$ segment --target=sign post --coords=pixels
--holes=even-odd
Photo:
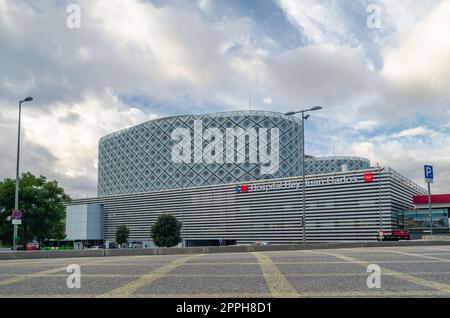
[[[430,225],[430,235],[433,235],[433,223],[431,203],[431,193],[430,184],[434,182],[433,177],[433,167],[430,165],[424,165],[424,170],[425,182],[427,183],[428,189],[428,205],[429,209]]]
[[[20,210],[16,209],[14,209],[12,213],[12,217],[13,221],[12,222],[14,231],[13,232],[13,250],[16,251],[16,244],[18,233],[18,225],[21,225],[21,220],[22,214]]]

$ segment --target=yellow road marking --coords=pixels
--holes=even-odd
[[[284,276],[280,271],[277,266],[270,257],[265,254],[261,253],[252,253],[257,259],[259,263],[263,276],[270,291],[273,297],[291,298],[295,297],[299,297],[300,295],[297,291],[291,284]]]
[[[274,261],[275,264],[280,265],[318,265],[325,264],[323,265],[336,264],[364,264],[368,261],[355,261],[351,262],[341,261],[300,261],[285,262],[285,261],[282,262]],[[137,263],[125,263],[105,264],[98,262],[94,263],[90,263],[84,264],[93,267],[101,266],[102,267],[106,266],[111,267],[134,266],[139,267],[155,265],[163,265],[168,263],[166,262],[159,262]],[[414,263],[433,263],[450,262],[450,259],[434,260],[393,260],[375,261],[379,264],[387,263],[391,264]],[[224,265],[255,266],[260,264],[257,262],[250,263],[187,263],[183,266],[211,266]],[[31,264],[26,266],[35,267],[47,267],[51,264]],[[70,262],[65,263],[55,263],[52,265],[59,266],[64,266],[70,264]],[[5,267],[20,267],[13,265],[9,265]],[[2,271],[6,271],[6,269],[2,269]],[[77,262],[71,262],[75,264]],[[4,276],[1,273],[0,276]]]
[[[66,267],[62,267],[54,268],[43,271],[38,272],[36,273],[23,275],[19,274],[8,279],[2,280],[0,282],[0,286],[3,286],[12,284],[20,282],[29,279],[37,277],[41,277],[43,275],[48,275],[57,273],[66,270],[67,266]]]
[[[422,255],[431,256],[435,256],[435,255],[439,256],[440,255],[450,256],[450,251],[446,253],[440,252],[436,252],[426,253],[420,254]]]
[[[36,273],[32,274],[22,275],[19,274],[8,279],[2,280],[0,282],[0,286],[3,286],[20,282],[29,279],[36,277],[40,277],[42,275],[48,275],[61,272],[65,270],[68,267],[57,267],[59,268],[54,268]]]
[[[28,274],[11,274],[8,276],[14,275],[13,277],[6,279],[0,281],[0,286],[8,285],[20,282],[29,279],[39,277],[46,276],[66,271],[68,264],[76,264],[80,266],[83,266],[103,263],[111,261],[110,259],[106,259],[102,258],[103,259],[98,259],[92,260],[92,259],[88,262],[77,262],[78,259],[71,259],[72,263],[67,263],[66,265],[57,267],[58,268],[53,268],[46,270]]]
[[[12,294],[1,295],[0,293],[0,298],[95,298],[95,295],[91,294],[20,294],[16,295]]]
[[[97,259],[99,261],[119,261],[128,260],[131,258],[140,258],[138,259],[147,258],[151,258],[153,255],[139,255],[137,256],[125,256],[103,257],[84,257],[62,258],[56,258],[34,259],[27,259],[5,260],[0,260],[0,267],[31,266],[36,266],[57,265],[72,264],[76,261],[89,261]],[[122,264],[116,264],[121,266]]]
[[[316,298],[318,297],[327,298],[338,297],[336,298],[347,297],[385,297],[389,296],[391,297],[426,296],[446,296],[446,294],[434,291],[413,290],[411,291],[348,291],[324,292],[302,292],[301,297],[310,297]],[[202,293],[181,294],[171,293],[166,294],[142,294],[136,295],[136,297],[147,298],[273,298],[273,293],[210,293],[206,294]]]
[[[369,274],[365,273],[293,273],[291,274],[285,274],[285,276],[291,277],[337,277],[341,276],[342,277],[363,276],[367,276]],[[443,275],[450,275],[450,272],[411,272],[408,274],[413,275],[434,275],[438,276]],[[388,276],[394,276],[397,274],[392,272],[388,273],[384,272],[383,275]]]
[[[302,293],[302,296],[307,297],[316,297],[331,298],[335,297],[339,298],[344,297],[409,297],[414,296],[418,297],[423,296],[447,296],[447,294],[441,292],[417,290],[418,291],[387,291],[374,290],[370,291],[346,291],[324,292],[308,292]]]
[[[274,260],[272,261],[278,265],[286,265],[293,264],[297,265],[302,264],[310,265],[321,264],[342,264],[353,263],[357,264],[366,262],[362,260],[350,262],[342,261],[300,261],[302,260],[295,261],[291,261],[287,262],[285,261],[279,262]],[[195,265],[203,266],[226,265],[257,265],[261,264],[256,262],[254,263],[195,263],[184,264],[187,266],[197,266]],[[385,261],[379,261],[379,263],[434,263],[441,262],[443,261],[431,260],[409,260],[391,261],[387,260]]]
[[[197,256],[195,255],[191,255],[187,257],[179,258],[148,273],[140,276],[139,278],[129,283],[98,296],[102,298],[107,297],[129,297],[136,291],[140,288],[151,283],[157,279],[163,277],[169,273],[176,268],[186,263],[190,259]]]
[[[346,291],[324,292],[306,292],[302,293],[302,297],[322,298],[362,297],[421,297],[428,296],[432,297],[441,296],[447,296],[447,294],[435,291],[412,290],[406,291],[384,291],[375,290],[371,291]],[[133,297],[140,298],[221,298],[270,298],[274,295],[270,293],[255,293],[247,292],[245,293],[198,293],[180,294],[174,293],[158,294],[139,294],[133,295]],[[0,298],[94,298],[97,296],[93,294],[20,294],[16,295],[12,294],[0,294]]]
[[[222,278],[247,277],[259,277],[262,275],[256,274],[170,274],[170,273],[164,276],[166,277],[181,278]],[[298,273],[282,274],[286,277],[344,277],[363,276],[367,276],[367,273],[353,273]],[[82,274],[82,278],[134,278],[140,277],[143,275],[137,274]],[[67,274],[22,274],[19,276],[25,276],[30,278],[43,277],[67,277]],[[437,276],[450,275],[450,272],[410,272],[409,275],[433,275]],[[0,274],[0,277],[10,277],[10,274]],[[390,276],[395,276],[391,273],[383,273],[383,275]]]
[[[81,261],[91,260],[95,257],[86,257],[80,258],[76,257],[78,258],[69,258],[71,259],[64,258],[40,259],[8,260],[4,260],[0,261],[0,267],[17,266],[37,266],[41,265],[43,266],[49,264],[55,265],[56,264],[64,264],[72,261],[75,259]],[[96,257],[94,258],[105,259],[102,257]]]
[[[450,253],[450,248],[444,249],[446,248],[437,248],[433,249],[428,249],[431,251],[445,252]]]
[[[411,282],[415,284],[433,289],[441,292],[446,294],[450,294],[450,285],[431,281],[404,273],[392,270],[385,268],[381,268],[381,272],[385,274],[389,274],[399,279],[406,281]],[[333,256],[340,259],[349,261],[354,262],[358,262],[360,261],[352,257],[336,253],[326,252],[320,252],[316,251],[315,253],[328,255]],[[372,263],[366,261],[362,263],[367,265]]]
[[[447,259],[439,257],[426,255],[412,253],[404,252],[396,250],[390,250],[386,252],[400,255],[416,257],[428,259],[446,263],[450,262],[450,259]]]

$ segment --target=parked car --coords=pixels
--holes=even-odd
[[[38,250],[39,250],[39,246],[35,244],[27,244],[25,248],[25,250],[29,251]]]
[[[397,241],[402,239],[406,240],[410,240],[410,233],[408,230],[400,229],[395,229],[391,231],[379,231],[377,236],[377,240],[380,241],[386,241],[393,240]]]

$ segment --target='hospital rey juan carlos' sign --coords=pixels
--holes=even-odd
[[[281,190],[294,189],[298,190],[302,188],[302,181],[283,181],[279,182],[274,182],[266,184],[250,184],[238,185],[234,188],[236,193],[264,192],[267,192],[277,190]],[[357,176],[351,176],[335,177],[331,176],[327,178],[314,179],[310,180],[306,180],[305,186],[310,187],[326,185],[349,184],[358,183],[358,179]]]

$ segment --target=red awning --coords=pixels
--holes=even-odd
[[[450,194],[439,194],[435,195],[431,195],[431,203],[449,203],[450,205]],[[417,196],[414,196],[413,199],[413,203],[416,204],[428,204],[428,196],[426,195],[421,195]]]

